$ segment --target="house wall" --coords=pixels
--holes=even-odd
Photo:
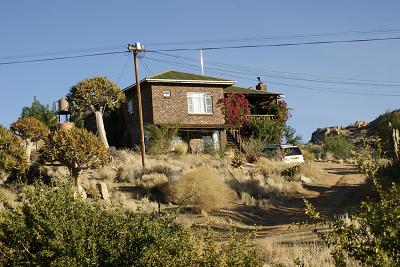
[[[208,86],[199,85],[177,84],[152,84],[151,87],[153,106],[153,122],[156,124],[174,124],[178,123],[188,125],[223,125],[225,121],[223,113],[217,104],[218,100],[223,98],[224,95],[222,87],[207,85]],[[189,92],[200,92],[211,93],[213,97],[213,114],[203,114],[201,115],[188,113],[188,106],[187,93]],[[164,96],[164,91],[171,91],[171,98],[165,98]]]
[[[126,131],[125,136],[121,137],[126,139],[125,144],[130,147],[133,147],[140,142],[140,134],[137,98],[136,91],[136,87],[129,90],[125,91],[126,99],[122,106],[124,116],[124,120],[126,127]],[[150,85],[142,82],[141,87],[142,109],[143,119],[144,125],[153,123],[153,118],[152,97]],[[129,99],[133,101],[133,114],[128,114],[128,103]]]

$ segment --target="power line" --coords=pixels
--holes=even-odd
[[[327,92],[332,93],[336,93],[350,95],[357,95],[378,96],[382,96],[391,97],[400,96],[400,94],[389,94],[378,92],[373,92],[369,91],[359,92],[350,91],[346,90],[346,91],[336,88],[318,88],[306,86],[290,84],[287,83],[275,82],[268,79],[268,83],[287,86],[309,90],[314,91]],[[198,70],[198,67],[195,66],[190,64],[170,61],[157,59],[146,57],[146,59],[162,62],[175,65],[183,65],[191,69],[195,69]],[[212,72],[217,73],[229,73],[230,71],[220,69],[212,68],[207,68],[212,70]],[[245,77],[235,74],[230,74],[230,76],[242,79],[250,80],[254,81],[257,79]]]
[[[244,72],[226,69],[222,69],[213,67],[209,67],[205,69],[217,71],[221,73],[227,73],[232,76],[235,75],[240,78],[245,79],[247,79],[242,77],[244,76],[238,76],[238,74],[240,75],[244,75],[252,77],[256,77],[259,76],[264,77],[268,79],[273,78],[277,78],[272,76],[259,73],[254,73]],[[172,61],[159,59],[151,58],[147,57],[147,59],[166,63],[170,64],[188,66],[192,68],[193,69],[198,70],[198,69],[197,65],[189,64],[190,63]],[[382,92],[372,91],[371,91],[363,89],[362,88],[363,92],[374,93],[382,93]],[[334,88],[324,87],[328,89],[338,90],[340,89]],[[346,92],[353,91],[357,92],[357,90],[347,90],[343,92]],[[255,78],[250,79],[254,81],[255,81]],[[385,93],[392,93],[390,92],[384,92]]]
[[[400,33],[400,29],[378,29],[374,30],[354,31],[348,31],[325,33],[298,34],[287,35],[267,36],[246,37],[242,38],[231,38],[221,39],[205,40],[189,41],[154,43],[147,43],[147,45],[160,46],[177,45],[188,44],[211,43],[236,42],[262,41],[269,40],[295,39],[314,38],[318,37],[322,38],[327,37],[352,36],[361,35],[373,35],[390,34],[388,33],[395,34]]]
[[[341,40],[322,41],[304,42],[292,43],[270,44],[265,44],[245,45],[229,46],[209,47],[187,48],[179,48],[167,49],[151,50],[147,50],[147,52],[161,52],[184,51],[212,50],[235,49],[250,48],[273,47],[284,47],[289,46],[312,45],[324,44],[347,43],[368,42],[381,41],[396,40],[400,40],[400,37],[394,36],[396,37],[373,38],[363,39]]]
[[[212,61],[207,61],[207,63],[213,65],[217,66],[234,68],[241,69],[252,70],[256,72],[273,73],[283,74],[297,76],[315,77],[320,78],[325,78],[333,80],[355,81],[362,82],[381,83],[390,84],[400,84],[400,81],[386,80],[379,80],[361,79],[341,77],[325,75],[308,74],[304,73],[291,72],[274,70],[262,68],[245,66],[241,65],[223,63]],[[161,52],[153,52],[161,56],[165,56],[176,59],[177,58],[193,62],[197,62],[199,60],[191,57],[187,57],[179,55]],[[265,74],[268,75],[270,74]]]
[[[8,65],[17,64],[28,63],[41,62],[52,61],[61,60],[78,58],[93,57],[97,56],[110,55],[126,53],[126,51],[112,51],[114,52],[109,52],[97,53],[87,54],[71,56],[55,57],[38,59],[28,60],[12,61],[4,62],[0,62],[0,65]]]

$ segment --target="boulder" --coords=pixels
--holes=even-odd
[[[107,201],[110,201],[109,194],[106,183],[102,182],[100,182],[96,184],[97,187],[99,191],[101,198]]]

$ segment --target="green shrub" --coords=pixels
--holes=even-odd
[[[248,122],[245,126],[243,130],[243,136],[253,137],[259,139],[268,144],[281,143],[282,139],[283,131],[283,127],[282,123],[278,120],[274,120],[268,117],[251,117]]]
[[[25,191],[25,200],[20,206],[14,207],[2,201],[5,208],[0,210],[0,266],[7,266],[262,266],[261,256],[259,250],[249,245],[246,239],[240,238],[233,232],[224,244],[217,244],[213,233],[209,231],[204,235],[191,229],[186,229],[181,225],[175,222],[175,215],[167,213],[158,216],[133,213],[118,207],[108,206],[95,202],[91,203],[85,202],[75,197],[68,182],[52,187],[37,185]]]
[[[50,109],[49,105],[43,105],[35,96],[30,107],[23,107],[22,110],[20,118],[22,119],[28,117],[33,117],[39,120],[49,127],[50,128],[55,129],[57,124],[57,114],[55,108]]]
[[[258,161],[258,160],[261,156],[264,148],[265,146],[265,142],[260,139],[252,138],[247,139],[243,140],[242,145],[245,155],[246,161],[250,163],[254,163]]]
[[[321,146],[316,144],[311,143],[307,143],[307,144],[301,146],[301,149],[303,153],[303,155],[306,161],[311,161],[317,159],[321,159],[323,152],[323,150]]]
[[[168,201],[175,203],[187,202],[187,204],[194,205],[195,210],[200,211],[202,210],[207,211],[211,211],[228,206],[235,198],[235,193],[213,169],[203,167],[192,170],[186,173],[178,179],[168,184],[166,191],[167,202]]]
[[[332,219],[323,216],[312,207],[310,203],[306,202],[307,208],[306,213],[313,218],[314,223],[322,225],[333,230],[329,232],[323,231],[318,232],[319,236],[323,239],[326,244],[333,247],[333,256],[337,263],[343,261],[345,253],[359,261],[367,266],[400,266],[400,225],[399,221],[400,215],[400,189],[399,185],[393,184],[389,190],[383,190],[378,184],[376,191],[378,195],[378,199],[370,199],[362,203],[360,211],[357,212],[344,219]]]
[[[383,147],[386,150],[390,148],[390,135],[388,125],[389,127],[389,122],[391,123],[394,128],[400,128],[400,111],[396,110],[391,112],[389,111],[381,115],[375,120],[369,124],[369,133],[375,135],[376,135],[381,138]]]
[[[172,127],[164,125],[159,125],[151,124],[146,127],[146,131],[150,139],[150,141],[148,149],[148,153],[151,154],[164,154],[170,152],[171,148],[171,144],[173,140],[173,138],[177,135],[178,129],[177,127]]]
[[[286,144],[299,145],[302,143],[302,136],[297,134],[296,129],[288,125],[285,125],[284,129],[283,130],[283,136]]]
[[[325,153],[329,152],[333,153],[333,156],[338,159],[347,159],[351,157],[351,153],[354,148],[354,145],[347,139],[343,136],[339,135],[335,136],[328,136],[323,139],[323,148]]]
[[[1,125],[0,126],[0,175],[16,173],[17,174],[21,174],[26,170],[27,166],[27,160],[25,152],[25,148],[22,144],[22,140],[16,136],[11,132]]]

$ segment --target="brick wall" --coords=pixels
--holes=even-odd
[[[173,84],[169,85],[151,84],[151,88],[153,104],[153,119],[155,124],[173,124],[178,122],[187,125],[220,125],[224,124],[224,116],[217,104],[218,100],[223,98],[223,88],[218,86],[206,85],[205,86],[199,85]],[[188,106],[187,93],[189,92],[203,92],[212,94],[213,98],[213,114],[196,115],[192,114],[188,114]],[[164,98],[164,91],[170,91],[171,95],[170,98]]]

